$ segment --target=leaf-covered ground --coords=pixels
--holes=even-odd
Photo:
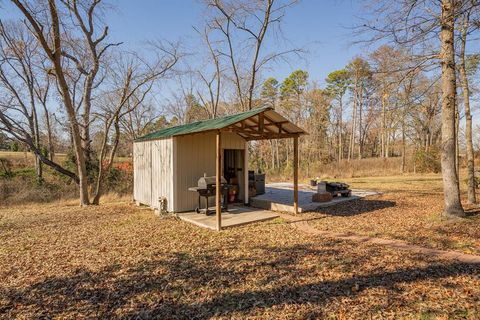
[[[98,207],[80,208],[73,204],[57,203],[46,205],[0,208],[0,318],[157,318],[161,319],[250,318],[336,318],[340,319],[379,318],[467,318],[476,319],[480,317],[480,266],[431,259],[417,254],[370,245],[306,236],[281,219],[217,232],[206,230],[172,218],[160,219],[147,210],[143,210],[126,203],[111,203]]]
[[[381,191],[381,195],[373,196],[323,209],[309,215],[312,219],[309,223],[319,230],[327,230],[335,232],[352,233],[384,238],[401,239],[413,244],[417,244],[433,248],[453,250],[480,255],[480,209],[473,206],[465,205],[468,215],[466,219],[455,221],[443,221],[440,216],[443,209],[443,195],[441,185],[441,179],[439,175],[363,178],[347,180],[351,187],[359,189],[367,189]]]

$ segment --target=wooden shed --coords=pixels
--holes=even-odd
[[[307,133],[271,108],[260,108],[237,114],[168,128],[146,135],[135,140],[133,147],[134,179],[134,200],[139,204],[144,204],[159,210],[161,198],[165,201],[168,212],[178,212],[193,211],[196,207],[198,202],[196,193],[188,191],[189,187],[196,185],[199,178],[205,175],[219,178],[225,175],[225,170],[233,170],[238,175],[239,189],[239,197],[244,203],[248,203],[248,152],[247,143],[252,140],[256,140],[290,138],[294,138],[294,198],[298,199],[298,136]],[[221,229],[220,220],[220,189],[217,187],[216,206],[218,221],[217,229]]]

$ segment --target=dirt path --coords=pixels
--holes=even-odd
[[[340,233],[319,230],[308,224],[308,219],[306,219],[286,214],[279,214],[280,217],[290,222],[294,228],[303,232],[313,235],[337,239],[381,245],[389,248],[417,252],[425,255],[442,259],[453,260],[468,263],[476,263],[480,264],[480,256],[453,251],[442,250],[429,248],[417,245],[410,244],[404,241],[364,236],[354,234]]]

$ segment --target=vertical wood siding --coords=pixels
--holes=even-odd
[[[154,140],[150,142],[150,147],[152,151],[152,178],[151,206],[155,208],[159,208],[159,201],[160,197],[167,197],[167,211],[174,211],[174,202],[172,189],[173,177],[172,161],[173,143],[173,139],[169,138],[169,139]]]
[[[198,179],[204,175],[211,176],[215,176],[215,159],[216,155],[215,136],[214,132],[175,137],[176,153],[176,168],[174,176],[176,184],[175,201],[175,211],[179,212],[194,210],[198,204],[198,196],[195,192],[188,191],[188,187],[196,186]],[[222,149],[236,149],[243,150],[246,144],[245,140],[234,133],[222,133]],[[213,198],[211,203],[213,204]]]
[[[173,190],[172,186],[173,176],[172,164],[173,140],[171,139],[158,140],[139,142],[134,143],[133,153],[134,165],[134,200],[155,208],[159,208],[159,197],[166,197],[169,212],[174,210],[173,201]]]
[[[134,177],[134,200],[143,204],[151,205],[151,150],[149,147],[149,142],[135,142],[133,148]]]

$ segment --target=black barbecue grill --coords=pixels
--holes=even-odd
[[[211,212],[209,211],[208,198],[216,196],[216,176],[205,176],[198,179],[197,186],[188,188],[189,191],[193,191],[198,193],[198,206],[196,209],[196,213],[203,213],[207,215]],[[222,201],[222,211],[228,211],[228,192],[230,187],[224,177],[221,177],[221,192],[223,200]],[[203,196],[205,199],[205,209],[201,209],[201,199]]]

